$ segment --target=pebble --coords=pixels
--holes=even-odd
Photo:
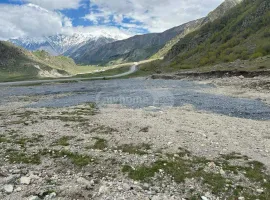
[[[263,193],[265,191],[262,189],[257,189],[256,191],[259,193]]]
[[[23,190],[21,189],[23,188],[19,187],[14,190],[15,192],[19,192]]]
[[[10,185],[5,185],[4,187],[4,191],[7,193],[12,193],[14,189],[14,186],[9,184]]]
[[[21,177],[20,182],[20,183],[25,185],[29,185],[31,181],[31,178],[27,177]]]
[[[123,184],[123,189],[127,191],[130,190],[130,186],[126,183]]]
[[[109,191],[108,187],[104,186],[101,186],[99,189],[98,195],[99,193],[99,195],[108,193]]]
[[[29,200],[42,200],[37,196],[32,196],[27,199]]]
[[[86,179],[82,177],[81,177],[77,179],[77,183],[78,183],[86,187],[86,188],[90,188],[93,184],[94,186],[94,181],[89,181]]]
[[[25,121],[24,124],[28,126],[29,125],[33,123],[30,121]]]
[[[208,200],[208,198],[204,196],[201,196],[201,199],[204,200]]]
[[[54,192],[50,194],[45,197],[44,200],[49,200],[53,199],[57,196],[55,192]]]
[[[221,175],[225,175],[226,174],[224,170],[222,169],[220,169],[220,173]]]

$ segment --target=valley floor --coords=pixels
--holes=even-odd
[[[52,108],[42,106],[34,108],[30,106],[41,101],[59,103],[58,99],[67,103],[72,93],[54,92],[48,95],[43,94],[33,95],[12,95],[13,87],[1,86],[2,96],[0,107],[0,199],[118,199],[147,199],[156,200],[171,199],[188,200],[207,199],[211,200],[224,199],[238,200],[251,199],[270,200],[270,178],[269,174],[270,164],[270,112],[267,106],[270,102],[269,85],[269,78],[256,78],[228,77],[226,78],[214,78],[185,83],[189,88],[191,83],[195,93],[214,95],[230,96],[241,100],[234,112],[243,112],[242,106],[255,106],[253,112],[246,109],[245,117],[239,117],[198,109],[193,105],[186,103],[182,106],[172,107],[145,107],[137,108],[125,107],[119,104],[99,106],[93,103],[85,103],[68,107],[61,106]],[[148,88],[155,87],[152,91],[159,91],[165,88],[164,84],[157,86],[157,82],[149,81]],[[107,87],[116,87],[116,80],[104,82],[95,82],[93,88],[97,84],[103,84]],[[73,88],[79,96],[81,92],[75,88],[74,83],[58,85],[63,91],[68,87]],[[257,119],[256,112],[262,112],[267,119]],[[255,109],[260,107],[259,102],[265,103],[265,112]],[[29,86],[30,90],[37,93],[42,89]],[[177,80],[167,82],[176,88]],[[4,91],[10,92],[10,96],[6,96]],[[214,107],[219,107],[219,101]],[[175,96],[180,93],[176,90]],[[87,88],[90,93],[92,88]],[[143,82],[140,78],[137,82]],[[181,88],[185,91],[190,89]]]

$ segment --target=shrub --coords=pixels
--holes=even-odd
[[[255,53],[251,55],[251,59],[253,59],[264,56],[263,53],[259,52],[255,52]]]

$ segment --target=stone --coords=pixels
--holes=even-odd
[[[238,200],[245,200],[245,197],[239,197]]]
[[[130,190],[131,187],[126,183],[123,184],[123,189],[127,191]]]
[[[21,177],[20,182],[21,184],[28,185],[31,183],[31,178],[29,177]]]
[[[201,196],[201,199],[204,200],[208,200],[208,198],[204,196]]]
[[[87,189],[91,189],[91,185],[92,187],[94,185],[94,181],[92,180],[93,181],[88,181],[88,180],[82,177],[79,177],[76,182],[81,185]]]
[[[220,173],[221,175],[225,175],[226,174],[224,170],[222,169],[220,169]]]
[[[257,189],[256,191],[259,193],[263,193],[265,191],[262,189]]]
[[[29,200],[42,200],[37,196],[32,196],[27,199]]]
[[[149,190],[149,186],[150,187],[148,183],[144,183],[143,186],[144,191],[145,190]]]
[[[23,190],[21,189],[23,188],[19,187],[14,190],[15,192],[19,192]]]
[[[4,179],[4,182],[7,184],[11,184],[15,182],[17,178],[18,180],[19,176],[20,175],[11,175],[7,177]]]
[[[32,122],[30,121],[26,121],[23,123],[27,126],[32,124]]]
[[[242,74],[241,76],[240,74],[239,79],[244,79],[245,78]]]
[[[99,195],[108,193],[109,192],[109,188],[105,186],[101,186],[99,189],[98,195],[99,193]]]
[[[48,195],[45,195],[47,196],[43,199],[45,200],[49,200],[53,199],[57,196],[55,192],[52,193]]]
[[[4,186],[4,190],[6,193],[10,193],[9,194],[13,192],[14,188],[14,186],[9,184],[10,185],[6,185]]]

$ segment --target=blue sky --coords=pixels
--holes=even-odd
[[[173,27],[178,26],[186,22],[200,18],[207,15],[210,11],[217,7],[223,0],[158,0],[68,0],[0,0],[0,39],[29,36],[30,37],[48,35],[65,32],[74,32],[79,31],[85,32],[93,31],[98,33],[98,31],[108,32],[114,34],[123,34],[123,37],[137,34],[141,34],[153,32],[161,32]]]

